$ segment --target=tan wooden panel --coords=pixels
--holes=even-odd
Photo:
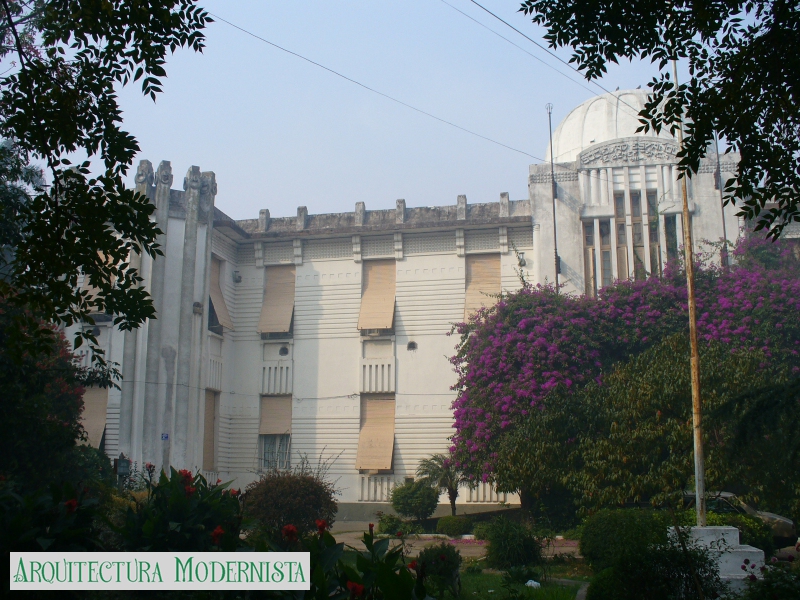
[[[108,399],[108,388],[93,387],[87,387],[84,393],[83,400],[84,406],[81,418],[82,425],[87,434],[87,443],[95,448],[99,448],[106,425],[106,419]]]
[[[220,283],[221,264],[220,260],[212,256],[211,261],[210,286],[210,296],[220,324],[227,329],[234,330],[234,326],[224,299]]]
[[[281,435],[291,433],[292,417],[292,398],[289,394],[285,396],[261,396],[259,435],[268,435],[270,434]]]
[[[211,390],[206,390],[205,399],[204,433],[203,454],[203,469],[206,471],[215,471],[216,462],[215,457],[215,442],[217,427],[216,428],[217,400],[218,394]]]
[[[394,441],[395,401],[394,396],[374,397],[361,396],[361,427],[356,462],[356,468],[360,470],[392,470],[392,465]]]
[[[266,285],[258,329],[258,333],[288,333],[290,329],[295,297],[295,265],[282,265],[266,267]]]
[[[364,261],[362,271],[362,293],[361,306],[358,324],[358,329],[391,329],[393,325],[395,301],[396,279],[395,260],[376,260],[374,261]]]
[[[500,254],[476,254],[466,256],[465,295],[465,307],[464,314],[466,319],[483,306],[490,306],[498,301],[486,294],[498,295],[501,291]]]

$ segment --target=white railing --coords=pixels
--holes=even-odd
[[[494,503],[507,502],[508,498],[508,493],[498,493],[494,487],[490,484],[485,482],[481,482],[475,488],[467,490],[467,503]]]
[[[264,361],[262,377],[262,394],[274,395],[291,394],[292,390],[291,360],[279,360],[275,361]]]
[[[396,487],[397,483],[393,475],[373,475],[371,476],[363,475],[360,477],[359,498],[359,502],[389,502],[391,491]]]

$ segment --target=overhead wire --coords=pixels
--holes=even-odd
[[[273,47],[298,58],[333,74],[360,87],[419,113],[467,133],[539,161],[545,162],[543,159],[527,152],[503,143],[442,118],[362,83],[320,63],[268,40],[213,13],[208,13],[213,17],[246,34]]]

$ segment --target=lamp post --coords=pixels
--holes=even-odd
[[[697,525],[701,527],[706,527],[706,509],[704,459],[702,432],[702,416],[699,369],[699,356],[697,334],[697,322],[692,237],[690,216],[688,202],[687,180],[688,170],[681,179],[682,183],[682,212],[684,247],[688,302],[691,358],[691,384],[693,415],[693,432]],[[678,138],[679,148],[683,150],[683,122],[682,117],[678,131]],[[677,61],[673,59],[673,72],[676,89],[678,85]]]
[[[556,205],[557,191],[556,182],[554,174],[554,150],[552,138],[552,119],[551,117],[553,106],[550,102],[546,106],[548,116],[550,143],[551,186],[553,217],[554,249],[555,283],[556,293],[559,293],[560,258],[558,252],[557,236],[556,213]]]

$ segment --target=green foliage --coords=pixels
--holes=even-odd
[[[616,558],[626,552],[636,553],[642,551],[650,545],[667,543],[667,529],[672,524],[666,511],[660,511],[636,509],[621,509],[611,510],[602,510],[588,518],[583,526],[580,542],[580,553],[597,573],[613,565]]]
[[[142,92],[154,99],[161,89],[166,54],[184,46],[201,52],[209,16],[190,0],[157,0],[144,4],[113,0],[33,3],[10,0],[4,4],[1,55],[13,54],[18,68],[0,80],[0,137],[13,140],[20,164],[44,164],[49,185],[11,173],[12,181],[23,183],[16,197],[0,193],[1,212],[6,218],[2,251],[14,247],[0,282],[0,296],[15,306],[27,308],[42,316],[44,321],[67,326],[82,321],[93,323],[92,312],[109,312],[123,329],[132,329],[154,315],[153,305],[131,258],[134,253],[155,256],[160,253],[156,240],[159,231],[151,218],[154,208],[145,195],[126,188],[123,180],[140,148],[134,137],[120,128],[122,116],[117,97],[120,86],[142,79]],[[48,327],[39,326],[30,337],[14,336],[12,349],[18,359],[32,348],[37,352],[53,338]],[[100,292],[92,296],[76,285],[81,271]],[[82,329],[78,341],[96,342],[90,328]],[[69,159],[76,153],[89,159],[73,169]],[[12,325],[23,330],[31,324],[20,314]]]
[[[124,522],[117,530],[123,548],[128,551],[209,551],[214,550],[233,551],[242,544],[239,535],[242,519],[242,514],[239,491],[226,489],[227,485],[210,485],[200,473],[194,475],[189,471],[172,469],[169,477],[162,471],[157,483],[148,482],[148,492],[145,500],[128,509]]]
[[[377,513],[378,519],[378,532],[391,535],[395,535],[399,531],[407,531],[406,522],[398,516],[394,514],[380,512]]]
[[[491,566],[498,568],[508,568],[518,566],[540,565],[543,559],[542,552],[542,545],[532,530],[528,526],[510,520],[501,516],[492,520],[487,532],[488,545],[486,553],[487,561]]]
[[[394,509],[400,515],[420,521],[429,518],[437,508],[439,494],[438,489],[434,489],[427,483],[423,481],[410,481],[394,488],[391,495],[391,502]]]
[[[753,546],[764,551],[766,557],[772,556],[776,550],[772,530],[765,522],[758,518],[743,514],[720,514],[712,512],[707,512],[707,524],[710,526],[732,526],[738,528],[740,532],[740,543]],[[694,517],[694,510],[689,512]],[[696,519],[692,519],[691,523],[695,523]]]
[[[294,525],[303,535],[316,530],[316,521],[321,519],[332,525],[338,508],[336,497],[338,493],[333,484],[327,480],[324,466],[313,470],[305,460],[291,471],[271,470],[263,473],[260,479],[250,484],[246,491],[245,509],[247,516],[255,521],[256,534],[276,538],[285,525]]]
[[[459,570],[462,560],[460,553],[451,543],[442,542],[423,549],[418,556],[416,570],[418,578],[423,582],[428,593],[441,599],[447,590],[455,597],[459,596],[460,586]]]
[[[489,535],[489,531],[491,528],[491,522],[479,522],[474,524],[473,528],[473,532],[475,539],[484,541],[488,539]]]
[[[447,516],[439,519],[437,525],[436,532],[453,537],[468,534],[472,531],[472,521],[468,517],[460,516]]]
[[[458,467],[452,455],[435,454],[430,457],[422,460],[417,468],[416,472],[418,479],[437,489],[441,492],[446,492],[450,503],[452,516],[456,516],[456,502],[458,495],[458,490],[461,485],[472,483],[462,469]]]
[[[786,564],[766,565],[759,578],[748,580],[744,591],[738,600],[795,600],[800,597],[800,569]]]
[[[716,135],[726,140],[731,150],[742,153],[735,177],[724,183],[725,200],[739,203],[746,218],[758,217],[758,227],[768,227],[776,238],[784,225],[800,215],[796,190],[800,188],[800,174],[795,167],[800,148],[800,139],[796,134],[800,116],[799,104],[784,101],[786,90],[797,88],[800,62],[793,49],[800,45],[800,11],[796,2],[697,2],[663,3],[654,0],[632,3],[609,0],[578,4],[569,0],[524,0],[521,10],[548,31],[544,37],[552,47],[570,46],[574,52],[570,61],[590,79],[601,78],[608,66],[624,59],[649,59],[658,65],[661,74],[650,83],[651,99],[639,116],[645,130],[676,132],[684,121],[686,134],[680,154],[680,168],[696,174]],[[673,80],[669,60],[683,58],[689,65],[689,79],[680,86]],[[766,202],[777,206],[764,211]]]
[[[727,589],[720,579],[716,560],[707,549],[674,543],[647,545],[634,550],[624,550],[613,557],[612,565],[599,573],[592,581],[587,592],[587,600],[639,600],[644,597],[653,600],[693,600],[701,598],[719,598]],[[702,594],[698,593],[698,586]]]

